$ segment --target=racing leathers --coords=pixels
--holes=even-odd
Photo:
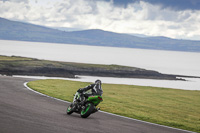
[[[77,101],[81,103],[79,104],[84,104],[84,102],[85,98],[86,98],[92,95],[98,95],[102,96],[103,92],[102,88],[101,87],[101,82],[100,80],[96,80],[95,83],[96,84],[89,84],[91,85],[84,87],[86,88],[82,88],[78,89],[77,93],[78,92],[77,96],[78,95],[79,95],[77,99],[74,99],[74,101],[77,100],[79,100]]]

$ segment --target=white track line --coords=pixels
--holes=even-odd
[[[36,93],[40,95],[54,99],[59,101],[67,103],[72,103],[67,101],[66,101],[56,98],[49,96],[34,90],[28,87],[27,84],[29,82],[25,82],[24,85],[27,89]]]
[[[157,124],[144,121],[131,118],[115,114],[103,111],[98,111],[100,112],[111,115],[116,116],[118,117],[127,119],[136,121],[149,124],[158,126],[168,128],[177,130],[186,132],[191,133],[196,133],[191,131],[175,128],[171,127]],[[57,98],[52,97],[39,92],[32,89],[27,86],[27,83],[29,82],[25,82],[24,85],[27,89],[36,93],[40,95],[54,99],[59,101],[67,103],[71,103],[72,102],[62,100]]]

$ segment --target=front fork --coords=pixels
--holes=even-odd
[[[84,96],[80,96],[82,95],[78,92],[76,92],[76,94],[74,96],[73,103],[81,103],[79,104],[84,105],[86,100]]]
[[[78,92],[76,92],[75,96],[74,94],[73,104],[75,108],[75,109],[77,113],[80,109],[81,112],[82,109],[80,108],[84,108],[85,101],[85,97],[84,96],[80,96],[82,95]]]

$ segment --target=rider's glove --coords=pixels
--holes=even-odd
[[[82,93],[83,91],[81,87],[77,92]]]

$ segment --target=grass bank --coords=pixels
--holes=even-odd
[[[177,128],[198,132],[200,132],[200,91],[193,91],[173,89],[162,88],[154,87],[149,87],[129,85],[102,84],[104,92],[103,97],[104,101],[100,104],[101,110],[133,118],[150,122],[164,125]],[[73,99],[73,95],[78,89],[88,85],[90,83],[79,82],[75,81],[59,80],[39,80],[33,81],[28,83],[28,86],[33,89],[40,92],[63,100],[72,101]]]

